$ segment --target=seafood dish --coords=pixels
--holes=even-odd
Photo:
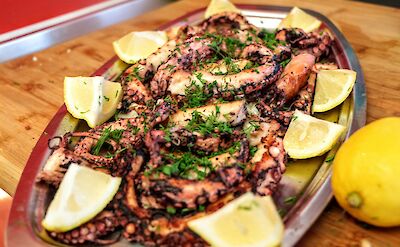
[[[270,32],[252,25],[241,13],[223,12],[212,16],[194,25],[188,25],[168,31],[168,42],[148,57],[139,61],[124,71],[118,80],[123,87],[123,96],[116,117],[101,125],[86,131],[71,132],[50,139],[49,146],[52,152],[36,181],[55,189],[59,186],[67,169],[72,163],[91,168],[123,179],[119,190],[105,209],[91,220],[72,230],[65,232],[47,232],[50,237],[63,244],[111,244],[123,238],[131,242],[149,246],[208,246],[207,242],[187,227],[189,221],[215,212],[234,199],[249,191],[261,196],[273,195],[284,173],[289,159],[282,142],[295,110],[310,115],[315,90],[316,76],[319,70],[337,69],[338,65],[333,61],[331,48],[334,41],[328,30],[320,29],[309,33],[297,28],[285,28]]]

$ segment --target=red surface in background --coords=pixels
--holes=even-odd
[[[76,10],[98,3],[106,1],[104,0],[34,0],[0,0],[0,34],[42,21]]]
[[[5,245],[5,230],[7,225],[9,213],[11,208],[12,200],[12,198],[1,189],[0,190],[0,247],[4,247]]]

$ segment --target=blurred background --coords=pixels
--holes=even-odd
[[[1,0],[0,35],[0,63],[47,48],[53,45],[126,20],[153,9],[158,8],[173,1],[171,0],[77,0],[62,1],[46,0],[24,1]]]
[[[45,0],[25,1],[1,0],[0,35],[0,63],[25,55],[47,48],[53,45],[114,24],[131,18],[145,12],[163,6],[175,0],[73,0],[65,1]],[[400,1],[396,0],[359,0],[359,1],[396,7],[400,7]]]

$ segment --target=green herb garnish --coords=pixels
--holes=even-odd
[[[334,160],[335,156],[336,155],[332,155],[332,156],[326,158],[325,162],[330,163]]]
[[[218,106],[216,106],[216,112],[212,114],[210,116],[206,117],[204,115],[197,111],[193,111],[192,116],[192,118],[185,127],[188,130],[192,132],[198,132],[202,134],[203,135],[211,134],[215,133],[215,130],[217,130],[221,133],[227,133],[232,134],[233,130],[233,128],[229,123],[221,121],[218,119],[220,114],[218,112],[217,114],[218,108]]]
[[[124,130],[120,129],[112,130],[112,132],[110,127],[103,130],[102,134],[95,145],[93,147],[91,151],[92,154],[97,155],[99,154],[101,149],[106,142],[111,139],[117,142],[121,139],[122,135],[122,134]]]
[[[169,205],[166,209],[167,213],[172,215],[176,214],[176,209],[174,207],[170,206]]]
[[[284,203],[288,205],[292,205],[296,202],[297,198],[296,196],[292,196],[285,198]]]
[[[167,154],[163,157],[169,164],[160,167],[158,170],[166,175],[171,176],[176,176],[184,178],[191,178],[193,174],[197,174],[197,179],[204,179],[208,174],[210,172],[214,170],[211,161],[206,157],[200,157],[202,158],[196,156],[190,152],[186,152],[178,157],[171,153]]]

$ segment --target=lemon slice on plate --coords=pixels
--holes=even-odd
[[[162,31],[143,31],[141,32],[132,32],[113,42],[114,50],[120,59],[127,63],[132,64],[136,62],[141,59],[147,58],[151,54],[158,50],[157,49],[165,44],[168,40],[166,32]]]
[[[63,232],[68,231],[90,220],[103,210],[112,199],[116,193],[121,182],[121,178],[117,177],[113,177],[104,173],[82,166],[73,163],[69,167],[48,209],[42,224],[44,228],[50,231]]]
[[[321,24],[321,21],[320,21],[314,17],[308,14],[299,8],[298,7],[294,7],[290,12],[281,22],[278,26],[278,29],[285,28],[300,28],[304,30],[305,32],[309,32],[314,30],[318,28]]]
[[[102,77],[65,77],[64,82],[64,101],[69,112],[76,118],[85,120],[91,128],[103,123],[113,116],[122,97],[122,88],[120,83],[111,82],[106,80]]]
[[[293,116],[283,140],[284,148],[290,157],[296,159],[305,159],[321,155],[331,149],[338,140],[340,136],[345,130],[344,126],[327,121],[321,120],[296,110]]]
[[[261,246],[265,247],[272,246],[279,246],[282,240],[284,228],[282,221],[270,196],[264,197],[255,196],[253,193],[249,192],[232,201],[217,211],[204,217],[193,220],[188,223],[189,228],[195,232],[208,242],[211,246],[224,246],[237,247],[241,246],[252,247]]]
[[[353,87],[356,80],[356,72],[351,70],[341,69],[335,70],[322,70],[318,73],[317,78],[314,100],[312,108],[313,112],[324,112],[330,110],[334,108],[340,104],[348,97],[351,92]]]
[[[210,4],[209,4],[205,13],[205,18],[208,18],[213,15],[224,12],[233,12],[240,13],[240,10],[236,8],[234,4],[227,0],[211,0]]]

